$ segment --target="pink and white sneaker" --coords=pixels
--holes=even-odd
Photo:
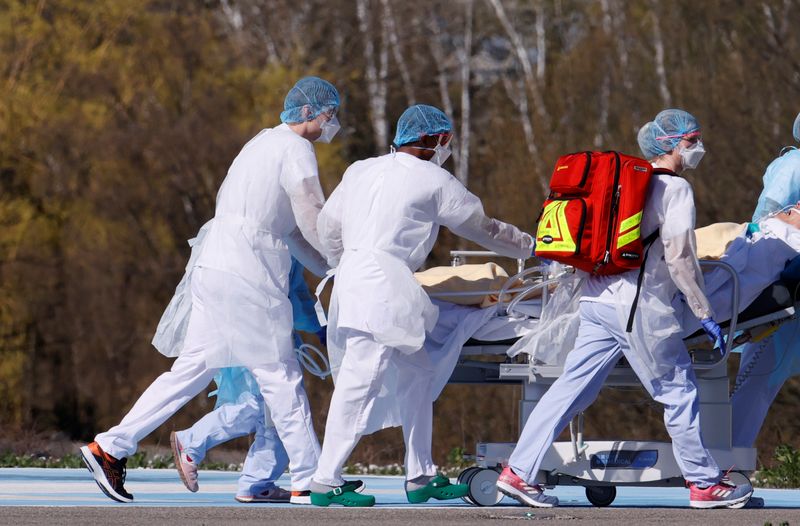
[[[753,492],[753,488],[750,484],[734,485],[727,478],[723,478],[719,483],[705,488],[699,488],[696,483],[689,483],[690,493],[690,507],[700,509],[723,508],[740,508],[745,506],[749,500]]]
[[[524,505],[535,507],[548,508],[558,506],[558,498],[553,496],[548,496],[544,494],[542,488],[538,485],[531,486],[512,471],[510,467],[505,467],[500,475],[497,483],[497,487],[500,492],[516,500]]]
[[[170,441],[171,443],[175,466],[182,481],[188,490],[192,492],[197,492],[199,488],[198,477],[198,468],[196,463],[184,452],[175,432],[170,433]]]

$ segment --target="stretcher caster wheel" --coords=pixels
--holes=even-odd
[[[616,494],[616,487],[612,486],[586,486],[585,489],[586,496],[590,503],[597,507],[607,507],[615,500]]]
[[[469,485],[469,502],[479,506],[493,506],[497,504],[502,500],[503,496],[497,488],[497,482],[500,473],[494,469],[480,469],[470,473],[468,478],[463,482]]]
[[[458,475],[457,480],[457,484],[467,484],[470,477],[475,473],[484,468],[477,467],[473,466],[464,470]],[[469,504],[473,505],[477,505],[470,497],[468,494],[467,496],[461,497],[463,501]]]

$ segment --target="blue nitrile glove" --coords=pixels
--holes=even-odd
[[[325,326],[324,326],[315,334],[319,337],[320,342],[323,346],[327,347],[327,331]]]
[[[700,320],[703,328],[713,343],[714,342],[719,348],[723,357],[726,353],[726,347],[721,328],[711,317]]]

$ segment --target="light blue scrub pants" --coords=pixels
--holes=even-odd
[[[624,328],[619,326],[616,308],[611,305],[583,301],[580,305],[580,326],[574,350],[567,355],[563,373],[544,395],[529,416],[516,447],[509,460],[509,465],[514,472],[532,485],[547,451],[555,439],[576,415],[587,408],[597,397],[606,378],[623,355],[627,357],[633,369],[653,399],[664,405],[664,419],[668,432],[672,439],[675,459],[686,480],[703,486],[717,483],[721,477],[719,467],[704,446],[700,431],[699,400],[695,377],[688,353],[679,334],[672,336],[674,371],[654,380],[640,365],[640,357],[633,352],[628,345]]]
[[[223,405],[203,417],[190,428],[176,433],[185,453],[198,465],[205,457],[208,450],[228,440],[255,433],[255,439],[248,452],[238,484],[237,496],[253,496],[276,486],[275,482],[287,469],[289,462],[288,456],[274,426],[265,424],[265,406],[262,398],[245,392],[235,403]]]
[[[733,419],[733,447],[753,447],[771,405],[786,380],[800,371],[800,320],[794,320],[784,324],[771,336],[757,343],[750,343],[742,350],[740,366],[736,381],[737,387],[731,399]]]

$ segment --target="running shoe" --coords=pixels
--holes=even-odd
[[[690,493],[690,507],[700,509],[723,508],[740,508],[746,505],[753,492],[753,488],[750,484],[736,485],[732,484],[728,479],[723,478],[720,482],[706,488],[699,488],[696,483],[689,483]]]
[[[290,502],[292,504],[296,504],[311,505],[311,491],[307,490],[303,491],[294,490],[291,491]]]
[[[255,495],[239,495],[235,496],[235,500],[241,503],[290,503],[292,497],[295,492],[291,492],[276,486],[263,491]]]
[[[198,467],[191,457],[184,452],[176,433],[173,431],[170,435],[170,439],[175,465],[181,480],[189,491],[196,492],[199,490],[198,475]]]
[[[558,498],[553,496],[544,495],[542,488],[538,485],[531,486],[520,477],[512,471],[510,467],[505,467],[501,473],[497,483],[497,487],[500,492],[516,500],[524,505],[535,507],[548,508],[558,506]]]
[[[120,502],[127,503],[134,501],[133,495],[127,492],[124,487],[127,459],[116,459],[103,451],[97,442],[93,442],[80,448],[80,453],[84,463],[99,487],[110,499]]]

